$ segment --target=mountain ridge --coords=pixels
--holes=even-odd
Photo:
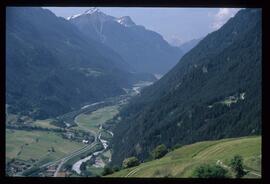
[[[260,115],[261,103],[261,16],[261,10],[246,9],[240,11],[220,29],[208,35],[194,48],[182,57],[178,64],[169,72],[158,81],[151,86],[146,88],[141,92],[141,96],[133,99],[120,113],[121,121],[119,121],[114,130],[115,134],[112,145],[113,151],[113,164],[120,164],[124,158],[131,156],[136,156],[142,161],[146,159],[153,148],[159,144],[164,144],[169,147],[179,144],[189,144],[196,141],[217,139],[249,135],[260,134],[261,130],[261,119]]]
[[[80,30],[87,36],[106,45],[112,49],[120,55],[138,72],[145,72],[155,74],[163,74],[173,67],[181,56],[182,56],[182,52],[176,47],[170,46],[167,41],[165,41],[161,35],[153,31],[147,29],[143,26],[135,24],[129,16],[124,16],[117,18],[106,14],[100,11],[96,11],[91,14],[81,14],[77,15],[73,18],[69,18],[69,21],[73,23]]]

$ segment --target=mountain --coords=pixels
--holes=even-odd
[[[157,33],[153,31],[147,30],[144,26],[136,25],[129,16],[126,16],[118,18],[111,16],[105,14],[96,8],[92,8],[81,14],[71,16],[67,18],[70,22],[77,26],[82,32],[90,38],[94,39],[108,46],[124,58],[124,60],[130,64],[135,70],[135,71],[156,74],[163,74],[165,73],[174,66],[182,55],[182,52],[176,47],[171,46],[164,40],[162,36]]]
[[[193,48],[203,39],[201,38],[197,39],[193,39],[180,45],[179,47],[182,52],[185,53],[189,52],[192,48]]]
[[[125,93],[122,87],[129,87],[135,82],[142,79],[140,75],[132,73],[133,69],[116,53],[105,45],[86,37],[72,24],[63,18],[56,17],[53,13],[48,10],[40,8],[11,7],[6,10],[6,103],[9,107],[10,113],[20,113],[34,117],[45,118],[55,116],[69,111],[80,106],[82,102],[96,102],[105,98]]]
[[[200,141],[259,134],[261,133],[261,64],[262,60],[261,55],[261,9],[245,9],[240,11],[223,26],[220,29],[209,34],[194,48],[182,57],[178,64],[169,72],[158,81],[152,85],[142,90],[141,95],[133,99],[120,113],[115,119],[117,123],[114,129],[114,137],[112,141],[112,164],[120,165],[123,159],[132,156],[136,156],[142,161],[147,160],[150,152],[159,144],[164,144],[169,148],[175,146],[176,144],[183,145]]]
[[[177,36],[173,36],[175,35],[171,36],[166,36],[164,39],[172,46],[179,47],[181,44],[186,43],[184,42]]]

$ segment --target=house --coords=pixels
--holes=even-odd
[[[55,172],[57,168],[56,169],[56,165],[51,165],[53,166],[49,166],[47,170],[47,172]]]
[[[66,127],[68,128],[72,125],[69,123],[64,122]]]

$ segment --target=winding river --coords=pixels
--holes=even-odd
[[[97,137],[99,142],[100,141],[102,143],[103,147],[104,148],[100,151],[95,152],[89,156],[86,157],[80,160],[73,164],[72,169],[73,170],[78,174],[81,174],[81,172],[80,168],[82,163],[87,161],[91,159],[94,156],[96,156],[100,154],[106,150],[108,146],[108,141],[104,139],[101,139],[101,131],[105,131],[111,135],[111,136],[115,135],[111,131],[103,129],[102,124],[101,124],[99,128],[99,133]],[[142,81],[134,85],[132,89],[135,94],[135,95],[140,94],[140,90],[145,87],[150,85],[154,82],[144,81]],[[98,167],[105,167],[103,166],[106,164],[102,163],[97,164],[98,161],[101,161],[96,159],[95,162],[96,163],[91,166]],[[82,107],[82,109],[86,108],[90,106],[96,105],[102,103],[104,103],[104,101],[103,101],[88,105]],[[111,158],[109,158],[109,163],[111,160]]]
[[[103,139],[101,139],[101,133],[99,133],[98,138],[98,139],[102,144],[104,149],[100,151],[95,152],[89,156],[86,157],[80,160],[73,164],[72,168],[76,173],[81,174],[81,172],[80,168],[82,163],[87,161],[91,159],[94,156],[92,155],[96,156],[100,154],[105,151],[108,146],[108,141]],[[111,134],[113,137],[113,133],[110,131],[108,131],[102,128],[102,126],[101,124],[99,130],[104,130]],[[101,167],[97,164],[93,164],[94,167]],[[104,164],[101,164],[102,167],[103,165],[104,167]],[[110,157],[109,160],[110,161],[111,161]]]

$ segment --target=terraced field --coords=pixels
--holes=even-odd
[[[256,178],[260,177],[261,173],[261,136],[251,136],[253,137],[248,137],[225,139],[214,141],[206,141],[184,146],[173,151],[164,156],[163,158],[148,162],[143,163],[138,166],[122,170],[106,177],[191,177],[192,173],[195,168],[201,164],[206,163],[216,163],[219,159],[224,164],[228,165],[230,159],[236,154],[241,155],[244,159],[244,167],[251,172],[244,177],[251,178]]]

